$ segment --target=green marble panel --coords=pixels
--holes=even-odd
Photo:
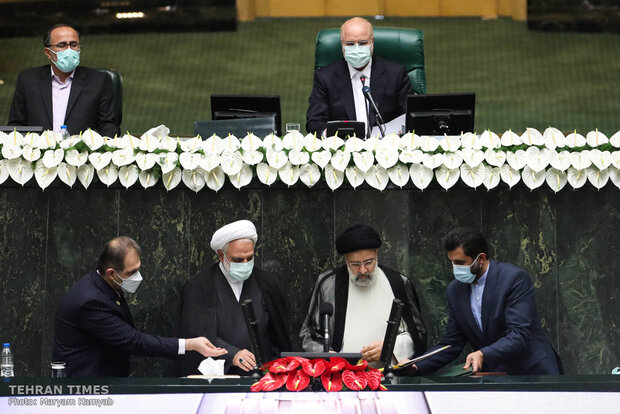
[[[560,317],[560,347],[566,373],[590,374],[594,373],[609,374],[613,368],[619,365],[620,355],[620,263],[618,252],[620,248],[620,194],[617,188],[610,185],[598,191],[588,185],[577,191],[561,191],[557,197],[557,218],[559,300],[558,313]]]
[[[556,227],[555,194],[545,186],[535,191],[529,191],[525,188],[511,190],[506,187],[500,187],[485,194],[482,200],[482,229],[491,247],[492,257],[497,261],[515,264],[526,271],[534,283],[538,315],[549,339],[557,350],[558,346],[556,247]]]
[[[305,189],[280,189],[263,192],[263,218],[262,235],[263,239],[261,251],[262,268],[278,276],[282,290],[287,295],[292,312],[291,317],[294,345],[301,350],[298,333],[309,305],[310,296],[318,275],[333,267],[335,254],[334,243],[334,220],[332,216],[334,196],[330,190],[315,190],[311,192]]]
[[[179,189],[168,192],[163,189],[157,189],[153,191],[120,191],[120,197],[118,213],[119,219],[119,235],[126,235],[135,239],[142,249],[141,261],[142,265],[141,270],[144,280],[135,294],[126,295],[136,327],[146,333],[163,336],[173,336],[177,313],[180,282],[186,278],[189,270],[189,203],[188,191]],[[132,375],[141,376],[155,376],[162,374],[165,361],[159,358],[143,358],[137,357],[132,359]]]
[[[461,226],[468,226],[479,227],[481,214],[480,200],[484,192],[460,187],[453,188],[448,192],[438,187],[428,189],[424,191],[410,190],[409,195],[409,233],[408,237],[410,257],[409,275],[413,280],[422,304],[422,311],[429,334],[429,345],[436,343],[443,334],[447,323],[448,311],[446,292],[447,285],[453,278],[450,264],[443,249],[442,238],[453,228]]]
[[[41,373],[42,338],[45,321],[46,282],[45,278],[46,260],[45,246],[48,209],[48,194],[40,190],[24,189],[17,187],[0,187],[0,266],[2,273],[0,280],[0,307],[4,315],[0,319],[0,341],[11,343],[15,366],[14,371],[17,376],[37,376]]]
[[[76,189],[69,192],[64,188],[53,188],[46,191],[49,195],[49,217],[47,250],[46,295],[42,341],[43,345],[42,368],[41,375],[49,375],[49,367],[53,343],[54,320],[57,307],[64,295],[77,280],[95,268],[104,245],[118,233],[118,212],[119,190],[93,188],[88,190]]]

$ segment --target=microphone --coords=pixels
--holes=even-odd
[[[323,326],[324,330],[324,337],[323,352],[329,352],[330,345],[329,336],[329,319],[333,314],[333,305],[328,302],[324,302],[320,304],[319,311]]]
[[[397,335],[404,306],[403,302],[398,299],[394,299],[392,305],[390,314],[386,329],[382,350],[380,357],[380,361],[384,366],[384,373],[389,373],[391,368],[392,355]]]
[[[266,360],[260,340],[258,329],[258,323],[255,314],[252,299],[246,299],[241,304],[251,346],[255,359],[257,367],[261,367]]]
[[[373,98],[370,87],[365,86],[361,89],[367,101],[369,102],[373,109],[375,114],[375,118],[382,136],[383,137],[385,136],[384,127],[383,128],[384,121]]]
[[[366,78],[365,75],[361,75],[360,79],[362,84],[362,87],[365,87],[366,86],[365,83]]]

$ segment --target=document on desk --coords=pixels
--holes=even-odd
[[[441,352],[451,347],[451,345],[447,345],[427,353],[423,355],[413,359],[401,364],[397,364],[392,366],[392,369],[396,370],[411,366],[412,365],[425,359],[431,356]]]
[[[385,128],[385,135],[392,134],[390,133],[395,133],[400,135],[402,133],[403,127],[405,124],[405,115],[407,114],[403,114],[384,124]],[[381,133],[378,126],[374,126],[371,131],[371,137],[376,136],[381,137]]]

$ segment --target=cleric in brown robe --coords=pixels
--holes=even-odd
[[[246,375],[256,366],[256,359],[253,353],[240,302],[251,298],[258,325],[259,337],[267,361],[279,357],[280,352],[291,350],[290,331],[287,302],[279,287],[276,277],[254,267],[254,248],[257,238],[255,226],[249,220],[240,220],[224,226],[215,232],[211,241],[211,248],[218,254],[219,262],[198,273],[188,280],[182,291],[178,330],[187,336],[191,332],[202,332],[218,347],[225,348],[229,352],[221,357],[225,359],[224,373]],[[180,359],[178,375],[183,376],[199,373],[198,366],[203,359],[198,356],[188,355]]]

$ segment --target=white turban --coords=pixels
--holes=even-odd
[[[224,246],[232,241],[240,239],[251,239],[256,245],[257,239],[257,233],[254,224],[248,220],[240,220],[226,225],[217,230],[213,235],[211,240],[210,247],[216,252],[223,249]]]

